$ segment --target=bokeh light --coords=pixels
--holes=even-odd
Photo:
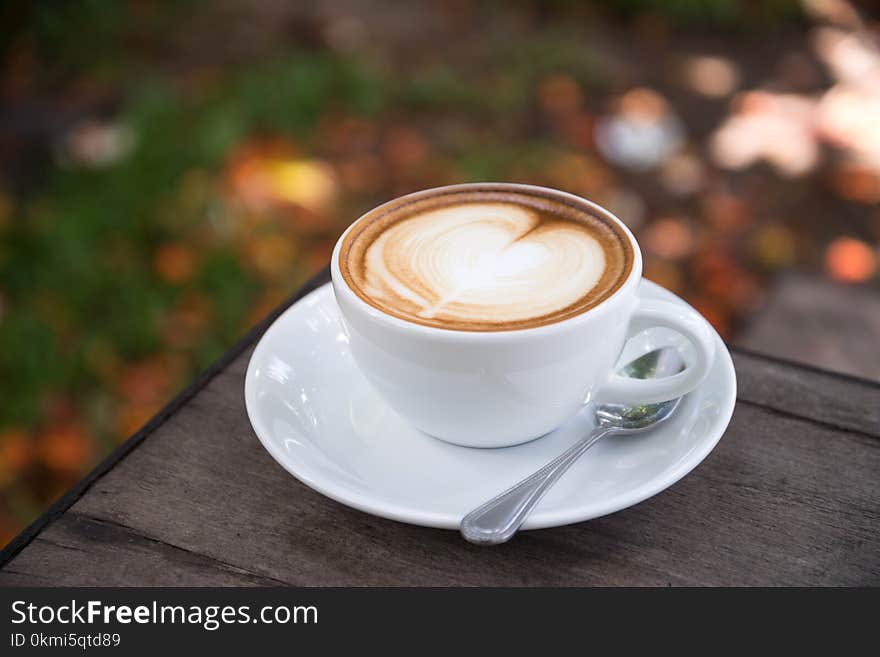
[[[604,157],[614,164],[637,170],[653,168],[680,149],[684,142],[684,127],[667,100],[658,92],[649,88],[639,87],[630,90],[615,100],[613,112],[598,119],[595,136],[597,147]]]
[[[696,239],[688,221],[680,217],[662,217],[652,222],[641,234],[641,243],[644,250],[663,259],[670,260],[680,259],[692,253],[696,245]]]
[[[825,267],[832,278],[845,283],[857,283],[865,281],[875,274],[877,267],[877,257],[876,250],[863,241],[848,237],[842,237],[834,240],[827,248],[825,254]]]
[[[814,121],[815,101],[798,95],[773,93],[764,91],[749,91],[737,97],[735,111],[714,134],[710,145],[713,158],[720,166],[731,169],[743,169],[763,160],[772,165],[779,174],[788,177],[799,177],[813,170],[819,163],[821,152],[815,136]]]
[[[697,93],[710,98],[720,98],[728,96],[737,89],[740,79],[740,74],[737,66],[726,57],[704,56],[693,56],[686,58],[683,64],[683,76],[688,87]]]

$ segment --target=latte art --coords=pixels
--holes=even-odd
[[[489,318],[498,323],[518,321],[555,312],[574,303],[599,282],[605,263],[603,249],[591,235],[568,221],[544,222],[533,210],[508,204],[477,203],[438,209],[398,223],[387,230],[369,246],[366,252],[364,290],[372,299],[424,319],[437,319],[445,322],[480,322]]]
[[[516,194],[480,194],[454,198],[441,196],[428,203],[416,203],[370,220],[369,215],[362,219],[364,226],[348,235],[339,259],[346,279],[363,300],[390,314],[420,324],[456,330],[504,330],[530,327],[558,321],[581,312],[612,293],[626,275],[629,265],[623,243],[607,222],[564,206],[558,208],[541,198],[539,203]]]

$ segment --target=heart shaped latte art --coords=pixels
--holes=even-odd
[[[586,226],[572,221],[547,217],[529,208],[507,203],[469,203],[431,210],[402,220],[386,228],[365,251],[363,291],[376,302],[403,315],[441,325],[448,323],[453,326],[484,323],[503,324],[551,315],[580,302],[599,283],[607,264],[602,246]]]

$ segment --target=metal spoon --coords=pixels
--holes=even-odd
[[[672,416],[682,398],[677,399],[655,404],[633,406],[618,404],[603,404],[596,409],[597,426],[593,431],[535,473],[469,513],[461,520],[460,531],[465,539],[475,544],[498,545],[511,539],[543,496],[581,455],[603,438],[611,434],[633,434],[650,429]],[[623,375],[641,379],[671,376],[683,369],[683,361],[677,349],[666,347],[649,352],[620,369]]]

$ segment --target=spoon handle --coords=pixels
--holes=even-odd
[[[487,545],[496,545],[508,541],[518,530],[531,512],[544,495],[581,455],[605,436],[616,431],[614,427],[603,428],[598,426],[594,431],[577,442],[571,447],[537,471],[512,487],[469,513],[462,519],[460,530],[464,538],[473,543]]]

